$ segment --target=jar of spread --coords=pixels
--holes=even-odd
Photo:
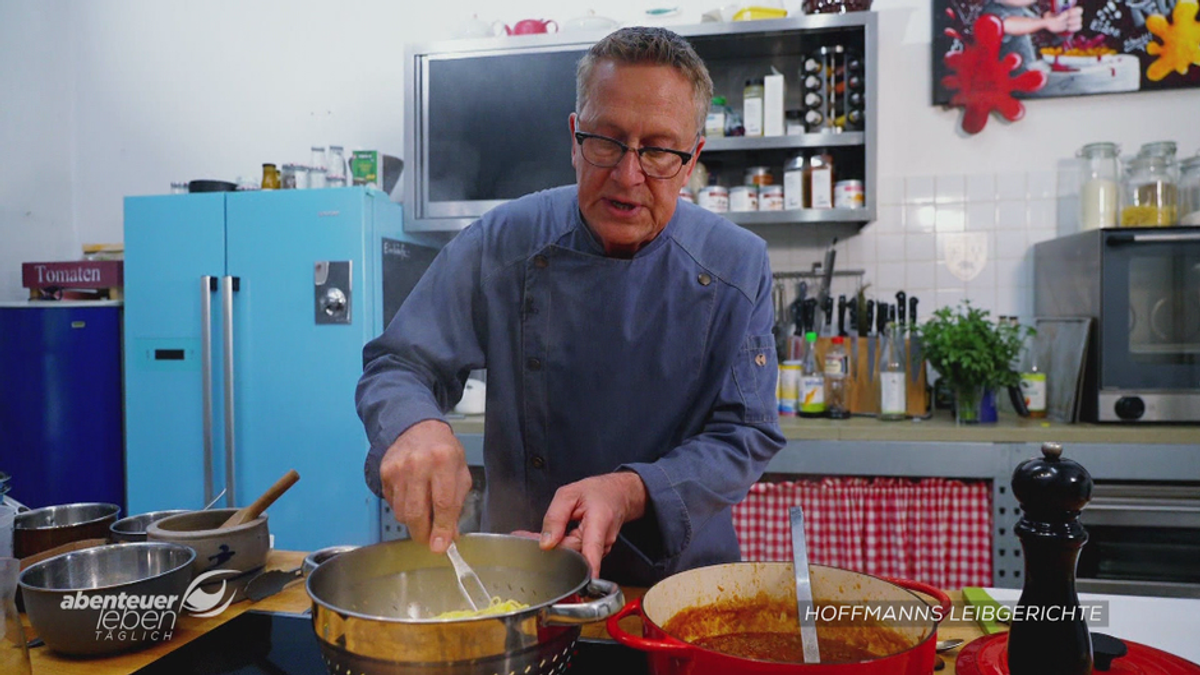
[[[695,198],[691,189],[686,186],[680,188],[678,199],[691,203],[695,204]]]
[[[719,213],[729,212],[729,191],[724,187],[717,185],[710,185],[701,190],[698,197],[698,205],[708,210]]]
[[[737,212],[752,211],[758,211],[758,187],[754,185],[745,185],[732,188],[729,192],[729,210]]]
[[[843,209],[860,209],[864,207],[865,203],[865,195],[862,181],[851,179],[837,182],[834,187],[834,208]]]
[[[758,207],[760,211],[782,211],[785,207],[785,186],[775,185],[762,186],[759,190],[759,202]]]
[[[774,180],[769,167],[763,166],[755,166],[747,169],[745,174],[744,185],[750,185],[761,186],[773,184]]]

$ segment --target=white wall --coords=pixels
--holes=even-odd
[[[21,286],[20,262],[78,258],[79,244],[72,207],[74,190],[72,176],[74,52],[67,0],[6,0],[0,4],[0,106],[0,301],[27,297]]]
[[[121,240],[123,196],[166,192],[173,179],[257,177],[262,161],[305,161],[310,144],[376,147],[401,153],[403,86],[400,64],[404,42],[443,39],[473,14],[510,23],[528,17],[567,19],[591,10],[624,21],[633,21],[647,4],[642,0],[561,0],[557,2],[464,0],[433,3],[386,0],[238,2],[234,0],[101,0],[94,2],[6,0],[0,7],[0,60],[31,65],[30,69],[0,68],[0,135],[5,153],[0,185],[0,299],[19,298],[19,261],[75,256],[80,243]],[[930,0],[876,0],[880,21],[879,174],[894,190],[908,178],[918,187],[941,176],[947,185],[974,174],[1053,172],[1058,161],[1086,142],[1110,139],[1132,147],[1149,140],[1175,138],[1189,155],[1200,146],[1200,90],[1029,102],[1026,119],[1014,125],[992,119],[983,133],[967,138],[956,132],[958,113],[930,107]],[[816,255],[803,240],[785,236],[771,243],[777,263],[804,268]],[[691,23],[718,0],[677,0]],[[861,263],[904,262],[903,252],[871,245],[874,255]],[[880,209],[883,229],[909,226],[895,209]]]

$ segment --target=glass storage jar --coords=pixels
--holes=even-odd
[[[1179,184],[1180,199],[1179,210],[1180,216],[1179,223],[1183,225],[1200,226],[1200,153],[1196,156],[1189,158],[1180,163],[1181,178]]]
[[[1163,157],[1151,156],[1140,156],[1130,161],[1123,190],[1121,220],[1121,227],[1167,226],[1177,223],[1178,192],[1176,184],[1172,179],[1167,161]]]
[[[1139,150],[1138,157],[1158,157],[1163,159],[1167,164],[1168,173],[1174,182],[1178,183],[1179,177],[1179,168],[1176,162],[1177,148],[1177,144],[1173,141],[1160,141],[1143,144]]]
[[[1080,229],[1085,230],[1116,227],[1118,220],[1118,196],[1120,191],[1118,162],[1119,146],[1114,143],[1101,142],[1086,145],[1077,153],[1082,162],[1080,193]]]

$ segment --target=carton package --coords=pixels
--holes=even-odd
[[[380,151],[370,150],[354,150],[350,162],[352,185],[369,185],[383,191],[383,155]]]

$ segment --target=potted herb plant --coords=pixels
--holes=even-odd
[[[1014,368],[1026,338],[1034,333],[1031,328],[1005,322],[996,322],[989,319],[989,312],[972,306],[968,300],[956,308],[943,307],[935,311],[930,319],[915,330],[922,339],[923,351],[930,364],[948,383],[955,396],[956,419],[961,423],[976,423],[980,421],[980,405],[986,392],[1019,384],[1019,374]]]

